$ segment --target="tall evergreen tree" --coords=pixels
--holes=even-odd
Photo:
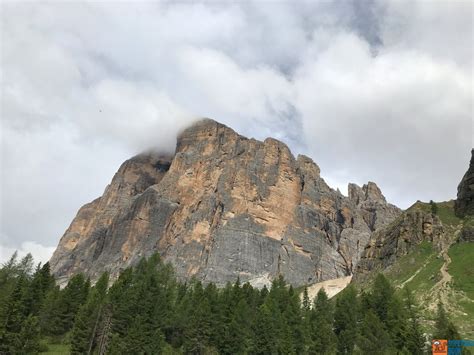
[[[392,344],[393,344],[389,334],[385,326],[378,317],[372,310],[368,310],[365,314],[360,329],[359,335],[357,341],[358,346],[362,353],[363,354],[373,355],[384,354],[395,354],[397,353]]]
[[[337,296],[334,318],[334,330],[337,337],[337,354],[352,354],[354,350],[354,346],[357,338],[357,323],[358,313],[357,294],[355,288],[351,285],[350,285]]]
[[[408,323],[408,315],[406,309],[403,305],[403,302],[397,294],[393,294],[391,300],[389,301],[387,313],[387,318],[384,324],[390,335],[392,343],[397,349],[401,351],[406,347],[407,339],[408,331],[407,333]]]
[[[314,305],[310,314],[310,337],[309,354],[330,354],[334,352],[336,348],[336,344],[337,340],[333,330],[333,322],[334,320],[333,307],[324,289],[322,287],[318,293],[316,298],[314,301]]]
[[[185,352],[195,354],[203,354],[208,347],[211,330],[210,327],[211,326],[210,319],[210,306],[208,301],[204,296],[204,291],[201,282],[197,281],[193,288],[191,301],[192,307],[189,311],[188,323],[184,333],[184,348]]]
[[[304,315],[308,314],[311,307],[310,301],[308,293],[308,289],[307,286],[305,286],[303,292],[302,305],[303,313]]]
[[[60,307],[58,307],[58,301],[60,297],[61,291],[59,286],[53,286],[45,295],[39,314],[39,322],[42,335],[58,335],[63,333],[62,322],[59,321],[62,313]]]
[[[54,278],[50,273],[49,263],[47,263],[42,266],[39,264],[33,276],[26,292],[25,299],[26,304],[25,305],[28,313],[33,315],[38,316],[43,305],[46,296],[49,290],[53,288],[55,283]]]
[[[90,293],[85,304],[81,306],[75,320],[71,337],[71,354],[91,354],[95,344],[98,326],[101,320],[102,310],[105,302],[105,298],[108,284],[109,277],[107,273],[104,273],[93,288]]]
[[[38,318],[35,316],[29,315],[23,323],[21,331],[19,335],[20,343],[18,347],[18,353],[23,354],[37,354],[40,349],[40,330]]]
[[[20,333],[27,315],[25,304],[25,291],[28,285],[26,276],[22,274],[17,278],[15,287],[13,291],[5,301],[3,309],[2,322],[0,325],[0,353],[4,352],[7,353],[16,353],[20,351],[21,347],[21,340]]]
[[[382,322],[386,323],[388,316],[390,304],[392,301],[395,290],[388,280],[383,274],[379,273],[376,277],[374,283],[369,299],[370,307]]]
[[[242,298],[237,304],[226,328],[226,332],[224,336],[225,340],[222,347],[219,352],[223,354],[246,354],[253,345],[251,337],[250,322],[249,322],[252,318],[250,308],[245,299]]]
[[[406,349],[412,354],[416,355],[420,355],[424,353],[425,344],[425,340],[419,321],[419,315],[417,307],[415,303],[414,297],[412,293],[409,288],[405,288],[405,307],[407,311],[406,313],[408,317],[408,324],[406,329],[406,333],[405,337],[406,341]]]
[[[277,354],[278,352],[277,334],[276,325],[274,321],[273,310],[269,303],[270,302],[266,302],[258,308],[257,313],[253,327],[253,332],[254,336],[253,343],[254,348],[252,349],[251,353],[258,354]]]

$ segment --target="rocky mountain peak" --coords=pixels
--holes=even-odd
[[[360,254],[372,231],[392,221],[400,212],[396,207],[388,204],[376,185],[371,183],[364,185],[358,198],[348,198],[328,186],[320,175],[320,168],[308,157],[301,155],[295,158],[286,144],[271,138],[261,141],[243,137],[230,128],[212,120],[204,119],[184,130],[178,137],[174,156],[168,157],[155,153],[140,154],[122,165],[101,197],[82,207],[62,238],[51,260],[51,267],[56,276],[65,281],[76,272],[84,272],[94,280],[106,269],[115,278],[122,269],[155,252],[159,252],[165,260],[173,264],[178,277],[183,280],[193,277],[220,285],[240,279],[261,287],[280,275],[296,286],[350,275],[357,264]]]
[[[386,221],[392,220],[402,212],[398,207],[388,203],[377,184],[369,181],[369,182],[361,187],[353,183],[348,184],[348,198],[359,207],[363,212],[364,219],[372,231],[374,231],[386,223]]]
[[[455,202],[455,210],[456,214],[460,217],[464,217],[466,215],[474,215],[474,149],[471,149],[471,158],[468,170],[463,177],[458,187],[457,199]]]
[[[304,155],[299,154],[297,158],[297,163],[302,172],[308,174],[312,177],[311,178],[315,179],[320,177],[320,169],[318,165],[310,158]]]
[[[352,183],[348,183],[348,194],[349,198],[357,204],[361,204],[363,202],[368,201],[372,201],[377,202],[386,203],[386,200],[380,189],[376,183],[370,181],[361,187],[356,184]]]

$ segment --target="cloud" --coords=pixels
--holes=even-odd
[[[35,264],[40,263],[44,264],[49,261],[56,247],[46,247],[34,241],[25,241],[27,242],[22,242],[19,248],[14,248],[6,247],[0,244],[0,265],[8,261],[15,251],[18,253],[18,258],[20,259],[30,253],[32,254]]]
[[[338,175],[339,180],[347,181],[356,178],[360,184],[370,179],[380,182],[391,199],[406,207],[417,199],[429,200],[431,195],[443,200],[455,197],[457,182],[452,176],[455,171],[461,172],[468,167],[464,158],[472,141],[472,98],[471,77],[450,61],[435,60],[425,53],[406,50],[382,50],[378,55],[373,56],[367,43],[352,33],[332,34],[330,45],[315,60],[308,59],[296,75],[297,105],[303,118],[303,125],[309,147],[324,172],[330,176]]]
[[[191,95],[188,107],[201,116],[216,118],[238,130],[250,133],[257,138],[263,139],[270,135],[276,136],[276,138],[285,138],[288,130],[294,122],[294,117],[288,117],[292,112],[292,84],[278,71],[268,66],[263,65],[257,68],[246,69],[241,67],[234,61],[223,53],[213,50],[188,47],[179,52],[178,65],[183,76],[189,84],[187,88]]]
[[[34,241],[42,245],[55,245],[80,206],[101,194],[123,160],[151,146],[160,151],[173,151],[177,132],[200,116],[211,117],[231,126],[242,134],[260,139],[270,136],[284,140],[294,152],[310,155],[322,167],[322,174],[332,186],[345,190],[347,182],[376,180],[390,201],[405,207],[417,199],[445,200],[455,197],[456,187],[467,166],[472,139],[472,15],[469,2],[375,1],[355,1],[312,1],[269,3],[262,2],[226,3],[169,3],[65,2],[42,3],[10,2],[2,4],[1,153],[1,245],[9,250],[33,245],[24,243]]]

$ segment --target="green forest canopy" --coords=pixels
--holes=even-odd
[[[65,353],[80,354],[314,354],[423,354],[427,348],[426,338],[420,325],[417,306],[409,290],[399,293],[382,274],[378,275],[370,291],[358,293],[351,285],[331,301],[322,289],[312,304],[309,300],[305,288],[301,302],[299,294],[280,277],[269,288],[257,289],[246,283],[242,285],[239,280],[220,289],[211,283],[205,286],[196,280],[184,284],[177,281],[171,266],[163,263],[158,254],[142,260],[134,267],[126,269],[109,288],[109,275],[105,272],[94,285],[82,274],[75,275],[62,290],[56,285],[48,264],[39,265],[33,270],[33,260],[30,254],[18,261],[16,254],[0,268],[0,354],[33,354],[48,350],[48,343],[63,343]],[[434,337],[448,339],[459,339],[456,329],[448,319],[443,307],[439,305]]]

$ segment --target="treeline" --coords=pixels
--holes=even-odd
[[[171,267],[162,263],[158,254],[143,260],[135,267],[125,270],[109,289],[109,276],[105,272],[94,286],[81,274],[74,276],[63,290],[56,286],[47,264],[33,268],[33,261],[30,255],[18,261],[15,254],[0,270],[0,354],[33,354],[45,350],[41,339],[62,339],[69,343],[71,354],[336,354],[423,354],[427,348],[419,320],[418,309],[410,292],[406,290],[401,297],[383,275],[377,276],[371,291],[358,294],[351,285],[338,295],[335,300],[329,300],[324,291],[320,291],[311,305],[305,289],[302,302],[298,293],[281,278],[273,282],[270,289],[264,288],[259,290],[238,281],[220,289],[213,284],[204,286],[198,281],[182,284],[177,282]],[[436,337],[447,339],[460,338],[440,305],[438,313]]]

